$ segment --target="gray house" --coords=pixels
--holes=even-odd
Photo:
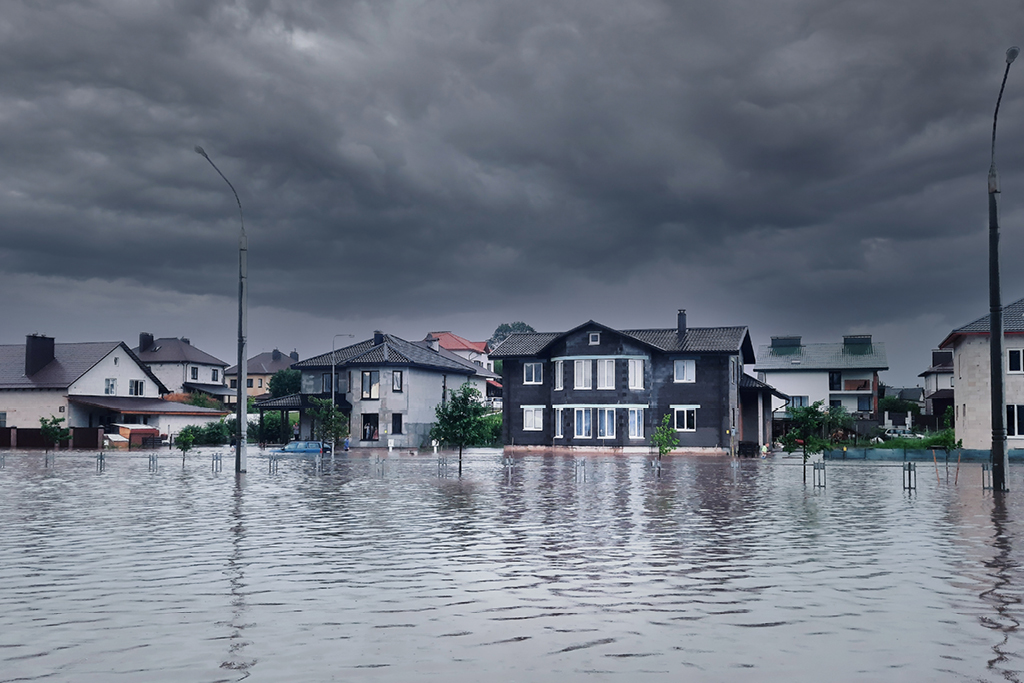
[[[259,403],[261,408],[300,410],[300,434],[302,438],[312,438],[313,424],[307,413],[311,397],[331,398],[334,383],[335,404],[350,418],[351,441],[354,446],[373,446],[418,447],[427,445],[429,431],[435,419],[435,408],[453,390],[468,382],[485,395],[487,379],[497,379],[497,374],[439,347],[436,339],[412,342],[377,331],[371,339],[295,363],[291,367],[302,371],[301,395]]]
[[[771,432],[771,387],[744,375],[742,366],[755,360],[747,327],[688,328],[685,311],[679,310],[676,328],[617,330],[591,320],[565,333],[512,334],[489,354],[491,358],[503,360],[503,428],[505,445],[578,448],[649,449],[651,436],[666,414],[679,437],[680,448],[690,451],[716,453],[735,452],[744,443],[753,448],[766,442]]]

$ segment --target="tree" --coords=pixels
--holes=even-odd
[[[284,369],[276,372],[271,378],[269,384],[269,390],[271,397],[276,398],[299,393],[301,389],[301,371],[294,369]]]
[[[187,399],[187,403],[194,406],[206,408],[223,409],[223,404],[219,401],[204,393],[199,391],[196,391],[189,394]]]
[[[50,418],[44,418],[40,417],[41,430],[42,438],[44,442],[45,451],[47,454],[51,447],[69,439],[71,435],[70,430],[63,427],[64,418],[59,418],[51,414]]]
[[[788,410],[790,418],[790,427],[786,434],[780,439],[787,453],[791,453],[798,449],[802,449],[803,459],[803,478],[806,483],[806,464],[811,454],[822,451],[830,444],[825,437],[830,425],[830,420],[842,417],[838,412],[830,419],[831,408],[826,410],[823,406],[824,401],[820,400],[809,406],[790,406]]]
[[[536,333],[536,331],[532,326],[520,321],[510,323],[502,323],[496,328],[492,336],[487,342],[491,347],[495,347],[503,341],[509,336],[514,333]]]
[[[878,400],[879,412],[902,413],[911,413],[914,415],[920,415],[920,406],[915,402],[893,396],[886,396]]]
[[[182,453],[182,464],[184,469],[185,463],[185,458],[187,451],[191,449],[195,439],[194,432],[187,427],[178,434],[175,440],[175,445]]]
[[[311,397],[310,402],[315,406],[308,411],[314,422],[315,432],[318,439],[331,443],[333,449],[339,441],[348,435],[349,420],[334,404],[330,399],[323,399]]]
[[[460,477],[462,472],[462,455],[464,447],[486,442],[488,437],[487,410],[480,400],[482,394],[467,382],[456,390],[452,390],[447,400],[437,405],[435,409],[436,421],[430,430],[430,438],[448,446],[459,447],[459,471]]]
[[[659,460],[678,446],[679,441],[677,431],[671,426],[671,414],[665,414],[660,424],[655,430],[651,437],[651,442],[658,447],[658,454]]]

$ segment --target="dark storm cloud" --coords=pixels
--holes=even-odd
[[[644,287],[655,272],[680,274],[676,304],[732,310],[728,323],[761,324],[761,335],[791,331],[811,336],[932,316],[934,330],[983,314],[985,173],[992,112],[1006,47],[1021,40],[1024,21],[1015,3],[783,1],[666,2],[605,0],[432,2],[7,2],[0,22],[1,272],[21,277],[58,276],[84,288],[118,281],[185,296],[232,295],[237,218],[229,191],[191,147],[201,143],[239,190],[250,235],[251,302],[330,318],[371,317],[382,305],[396,317],[508,311],[524,305],[539,318],[546,301],[590,301],[594,287]],[[999,138],[1008,248],[1020,247],[1011,188],[1021,186],[1022,74],[1011,73]],[[671,317],[638,305],[631,325],[662,324]],[[1005,290],[1011,299],[1024,293],[1024,275],[1007,267]],[[582,320],[601,314],[582,306]]]

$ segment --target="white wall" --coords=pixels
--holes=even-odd
[[[40,418],[48,418],[52,416],[68,418],[72,417],[67,413],[68,405],[66,393],[61,389],[51,390],[6,390],[0,391],[0,412],[6,412],[6,427],[40,428]],[[66,420],[63,426],[87,426],[78,424],[70,420]]]
[[[183,392],[183,383],[188,382],[225,385],[223,367],[219,366],[200,363],[150,363],[149,367],[152,373],[164,383],[170,393]],[[191,377],[191,368],[196,368],[198,372],[198,378],[194,380]],[[212,372],[215,368],[218,372],[218,378],[215,382],[212,378]]]
[[[990,449],[992,441],[990,373],[991,364],[989,359],[990,347],[988,335],[972,335],[964,338],[954,349],[954,405],[956,438],[963,440],[964,447],[970,449]],[[1004,377],[1004,394],[1006,405],[1024,405],[1024,374],[1006,373]],[[1022,349],[1021,336],[1004,336],[1004,350],[1011,348]],[[1008,437],[1008,448],[1024,448],[1024,437]],[[1004,369],[1008,367],[1004,357]]]
[[[144,380],[144,397],[159,398],[160,394],[158,388],[142,367],[137,363],[119,346],[72,384],[68,389],[68,395],[97,396],[105,396],[105,379],[110,378],[116,379],[116,396],[129,396],[129,380]]]
[[[823,371],[766,371],[764,381],[781,392],[790,396],[808,396],[808,405],[823,399],[827,407],[829,395],[828,373]],[[772,409],[777,410],[786,404],[785,400],[772,396]]]

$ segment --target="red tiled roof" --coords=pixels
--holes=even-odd
[[[452,351],[467,350],[483,354],[487,353],[487,341],[473,342],[447,331],[440,332],[432,332],[429,334],[438,339],[439,346]]]

